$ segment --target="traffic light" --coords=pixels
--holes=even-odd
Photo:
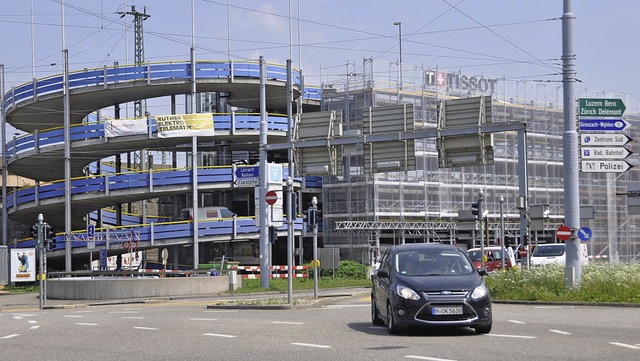
[[[276,228],[272,226],[270,227],[269,228],[269,242],[271,243],[275,243],[277,239]]]
[[[55,231],[54,227],[45,223],[43,226],[43,236],[47,250],[49,251],[55,249],[56,245],[55,240]]]
[[[478,216],[479,214],[479,202],[473,202],[475,203],[471,203],[472,213],[473,215]]]
[[[31,234],[33,239],[37,241],[39,240],[38,228],[38,224],[36,224],[31,227]]]

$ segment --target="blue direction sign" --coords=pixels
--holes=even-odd
[[[577,234],[578,238],[582,241],[587,241],[591,239],[593,234],[591,229],[587,227],[582,227],[578,229]]]
[[[629,124],[623,119],[580,119],[579,128],[580,131],[621,131],[625,129]]]
[[[259,166],[245,166],[236,168],[235,173],[236,178],[235,181],[235,186],[247,186],[247,187],[259,185]]]
[[[89,238],[93,238],[95,235],[95,225],[91,225],[90,223],[87,228],[87,235]]]

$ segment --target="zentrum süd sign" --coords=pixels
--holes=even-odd
[[[429,70],[425,72],[425,82],[427,86],[439,87],[443,87],[450,91],[470,91],[484,93],[494,93],[496,89],[496,85],[499,79],[497,78],[486,78],[482,76],[475,75],[471,76],[466,75],[456,72],[448,73],[444,71],[434,70]]]

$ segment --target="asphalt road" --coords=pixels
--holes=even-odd
[[[385,328],[372,326],[370,319],[370,299],[365,293],[356,296],[336,298],[329,303],[291,310],[231,310],[206,308],[213,300],[203,299],[140,304],[121,304],[65,309],[15,309],[0,313],[0,359],[93,360],[262,360],[267,361],[300,360],[442,360],[640,360],[640,308],[494,304],[494,327],[489,335],[478,335],[471,329],[410,331],[398,336],[389,336]]]

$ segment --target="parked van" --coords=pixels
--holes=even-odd
[[[548,244],[540,244],[535,247],[530,257],[531,265],[534,266],[552,264],[558,264],[562,265],[566,264],[566,245],[563,243],[552,243]],[[579,256],[582,264],[588,263],[588,257],[587,244],[581,242],[579,249]]]
[[[231,218],[236,214],[225,207],[213,206],[211,207],[204,207],[198,208],[198,220],[212,219],[221,218]],[[180,212],[180,220],[193,220],[193,208],[183,208]]]

